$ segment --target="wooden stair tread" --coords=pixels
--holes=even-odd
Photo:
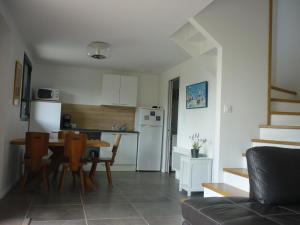
[[[249,177],[247,169],[243,168],[224,168],[223,171],[233,174],[246,178],[250,178]]]
[[[276,111],[272,111],[271,114],[274,115],[289,115],[300,116],[300,112],[288,112]]]
[[[293,91],[283,88],[278,87],[278,86],[273,85],[272,84],[271,89],[274,90],[286,93],[293,95],[297,95],[297,92]]]
[[[238,197],[249,197],[249,193],[246,192],[242,190],[227,184],[223,183],[203,183],[202,185],[203,187],[215,192],[225,197],[237,196]]]
[[[300,142],[284,141],[271,140],[261,139],[252,139],[252,142],[261,143],[276,144],[285,145],[300,146]]]
[[[263,128],[276,129],[300,129],[300,126],[294,126],[278,125],[260,125],[259,128]]]
[[[277,102],[292,103],[300,103],[300,99],[291,99],[277,98],[271,98],[271,101],[273,102]]]

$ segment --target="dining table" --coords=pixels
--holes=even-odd
[[[51,151],[52,151],[53,155],[51,156],[52,160],[51,159],[52,162],[49,170],[49,174],[54,171],[53,181],[55,181],[57,176],[58,168],[58,166],[62,163],[64,156],[64,139],[52,138],[50,138],[49,141],[48,146]],[[111,147],[110,143],[100,140],[87,140],[86,145],[87,148],[92,148]],[[85,177],[86,190],[96,190],[96,187],[94,182],[87,174]],[[25,146],[26,144],[26,139],[24,138],[17,138],[10,141],[11,146],[12,145],[21,146]]]
[[[110,143],[100,140],[87,140],[86,147],[92,148],[109,147],[110,147]],[[52,138],[49,139],[49,143],[48,145],[51,150],[51,147],[64,147],[64,139]],[[25,138],[18,138],[10,141],[10,144],[15,145],[25,145],[26,143],[26,142]]]

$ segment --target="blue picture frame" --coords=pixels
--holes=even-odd
[[[204,108],[208,107],[208,81],[203,81],[205,82],[202,82],[186,86],[186,109]]]

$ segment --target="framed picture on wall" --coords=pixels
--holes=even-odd
[[[24,56],[23,69],[22,87],[21,100],[20,115],[20,119],[23,121],[28,121],[30,116],[30,106],[31,84],[31,80],[32,64],[29,58],[25,52]]]
[[[206,81],[203,82],[194,84],[187,86],[186,87],[186,108],[188,109],[203,108],[208,107],[208,82]]]
[[[12,102],[14,106],[19,106],[20,99],[21,95],[22,87],[22,64],[18,61],[16,61],[15,68],[14,86],[13,93],[13,98]]]

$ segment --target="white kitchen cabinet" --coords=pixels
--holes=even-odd
[[[121,138],[117,154],[115,160],[115,164],[110,168],[115,171],[134,171],[136,170],[136,166],[137,148],[138,134],[136,133],[121,133]],[[114,143],[115,134],[117,134],[114,132],[103,132],[101,136],[101,140],[106,141],[112,144]],[[101,148],[101,157],[111,157],[111,148]]]
[[[102,90],[102,104],[105,105],[123,106],[132,107],[136,107],[137,105],[137,99],[138,81],[137,77],[131,76],[112,75],[106,74],[108,75],[103,75]]]
[[[105,105],[119,105],[120,103],[120,76],[118,75],[105,75],[103,76],[102,87],[102,104]]]
[[[212,159],[208,158],[192,158],[189,156],[181,156],[180,167],[180,176],[179,191],[186,190],[188,196],[191,196],[191,192],[196,192],[203,191],[202,183],[209,183],[211,182],[212,172]]]
[[[137,106],[137,92],[138,82],[137,77],[129,76],[121,76],[120,93],[120,105],[125,106],[133,106],[133,107]]]

